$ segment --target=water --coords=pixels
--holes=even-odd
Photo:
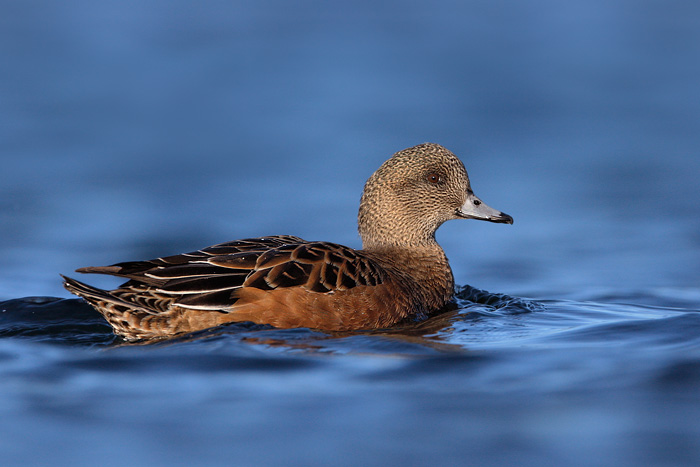
[[[475,2],[356,2],[344,8],[313,2],[61,2],[36,1],[7,4],[0,18],[0,265],[0,451],[4,464],[162,464],[519,465],[694,465],[700,462],[700,313],[700,156],[700,6],[691,1]],[[437,232],[461,287],[455,310],[418,324],[383,332],[342,335],[235,324],[152,345],[127,345],[114,338],[100,316],[61,288],[59,275],[79,267],[174,254],[237,238],[285,233],[360,247],[355,221],[361,188],[367,177],[394,151],[425,141],[439,142],[463,157],[478,196],[516,218],[513,227],[468,221],[447,223]],[[89,278],[96,286],[114,286],[111,278]]]

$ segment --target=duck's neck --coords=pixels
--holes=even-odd
[[[405,276],[404,281],[416,288],[412,292],[422,296],[424,303],[430,303],[436,308],[441,308],[450,300],[454,293],[454,278],[447,258],[443,250],[433,238],[433,241],[425,244],[404,245],[378,244],[363,245],[366,253],[382,262],[385,266],[399,274]]]
[[[383,192],[378,193],[372,190],[365,189],[358,214],[358,230],[363,242],[363,249],[382,249],[387,247],[404,248],[427,248],[436,252],[443,253],[435,239],[435,233],[442,221],[412,210],[409,203],[397,203],[396,198]]]

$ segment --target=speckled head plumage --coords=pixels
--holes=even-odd
[[[438,227],[447,220],[462,218],[472,218],[497,222],[512,223],[511,217],[486,205],[473,194],[467,172],[461,160],[446,148],[434,143],[425,143],[397,152],[367,180],[361,200],[358,218],[358,227],[365,249],[388,247],[415,247],[435,244],[435,233]]]

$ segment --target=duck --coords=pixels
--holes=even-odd
[[[421,320],[438,312],[449,304],[455,292],[455,282],[447,257],[435,237],[437,229],[449,219],[470,219],[512,224],[512,217],[487,205],[473,193],[465,166],[457,156],[440,144],[424,143],[396,152],[368,178],[361,197],[358,218],[358,230],[363,244],[360,250],[325,241],[308,241],[292,235],[279,235],[230,241],[192,252],[143,261],[122,262],[109,266],[79,268],[75,272],[116,276],[127,280],[115,290],[103,290],[62,275],[66,290],[82,298],[103,315],[117,336],[127,341],[161,339],[202,330],[233,322],[249,322],[281,328],[307,328],[329,332],[385,329],[407,320]]]

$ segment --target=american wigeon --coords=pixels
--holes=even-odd
[[[129,279],[116,290],[105,291],[66,277],[64,285],[69,291],[85,299],[106,318],[117,335],[129,340],[159,338],[200,330],[230,322],[250,321],[282,328],[304,327],[333,331],[387,328],[406,318],[428,315],[444,307],[454,294],[454,280],[447,258],[435,238],[437,228],[447,220],[465,218],[512,224],[513,218],[488,206],[473,194],[464,164],[452,153],[438,144],[426,143],[397,152],[367,180],[360,204],[358,222],[364,249],[358,250],[329,242],[310,242],[294,236],[274,236],[232,241],[193,252],[146,261],[127,262],[104,267],[83,267],[76,272],[108,274]]]

